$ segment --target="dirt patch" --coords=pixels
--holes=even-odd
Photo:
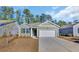
[[[4,51],[9,52],[37,52],[38,50],[38,39],[34,39],[30,37],[15,37],[17,38],[13,38],[15,39],[13,40],[8,44],[9,45],[3,48],[0,48],[0,51],[6,52]]]
[[[71,41],[77,43],[79,43],[79,37],[70,37],[64,36],[60,36],[58,37],[69,41]]]
[[[66,40],[72,41],[76,38],[73,37],[61,36],[58,37]]]

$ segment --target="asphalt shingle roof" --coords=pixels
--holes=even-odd
[[[3,26],[14,22],[16,21],[12,21],[0,20],[0,26]]]

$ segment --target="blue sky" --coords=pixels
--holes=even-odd
[[[22,11],[26,8],[30,10],[32,14],[36,15],[39,14],[40,16],[41,13],[45,13],[49,11],[53,11],[58,12],[66,7],[67,6],[14,6],[15,9],[18,9]]]
[[[30,10],[32,14],[37,15],[39,15],[43,13],[51,15],[52,17],[59,12],[67,7],[68,6],[13,6],[13,7],[16,11],[17,9],[21,10],[22,13],[25,8],[26,8]],[[58,18],[57,20],[59,20]],[[55,17],[55,19],[56,19],[56,18]]]
[[[53,19],[60,20],[68,21],[72,21],[73,22],[75,20],[79,20],[79,6],[14,6],[12,7],[16,10],[19,9],[22,13],[25,8],[26,8],[30,10],[33,15],[39,15],[43,13],[51,15]]]

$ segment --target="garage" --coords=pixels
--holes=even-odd
[[[59,26],[56,24],[50,21],[47,21],[39,25],[38,32],[37,32],[39,37],[41,38],[42,37],[53,37],[51,38],[59,36]]]
[[[39,33],[39,37],[55,37],[55,30],[49,30],[51,29],[47,30],[46,29],[44,30],[40,30]]]

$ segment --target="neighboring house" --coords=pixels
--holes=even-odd
[[[0,20],[0,36],[5,36],[3,35],[7,36],[14,35],[18,34],[18,23],[17,25],[16,21],[8,20]]]
[[[50,21],[47,21],[43,23],[39,23],[27,24],[21,24],[19,27],[19,36],[25,36],[38,37],[55,37],[59,36],[59,26],[55,24]]]
[[[60,35],[73,36],[79,36],[79,22],[78,24],[68,25],[66,25],[60,28],[59,31]]]

